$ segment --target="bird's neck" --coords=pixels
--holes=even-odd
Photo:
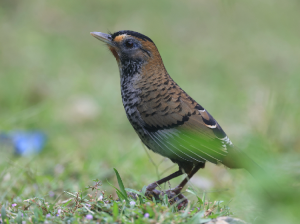
[[[143,64],[143,61],[139,60],[137,60],[125,59],[121,61],[119,65],[120,73],[121,77],[127,77],[129,78],[134,76],[135,74],[140,73],[141,68]]]
[[[131,60],[129,59],[121,61],[120,71],[121,79],[121,89],[123,98],[134,97],[138,97],[138,98],[142,97],[142,93],[146,91],[153,91],[157,89],[161,85],[168,80],[173,81],[171,77],[168,74],[165,68],[162,60],[158,51],[156,55],[154,55],[146,61],[142,60]]]

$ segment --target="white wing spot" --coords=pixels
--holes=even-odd
[[[213,125],[209,125],[205,124],[207,127],[212,128],[216,128],[217,126],[217,124]]]
[[[223,137],[225,138],[219,138],[222,142],[223,144],[228,145],[232,145],[233,144],[228,137],[228,136]]]

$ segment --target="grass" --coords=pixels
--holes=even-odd
[[[148,155],[128,122],[121,102],[118,70],[115,60],[106,47],[90,35],[91,31],[112,32],[124,29],[131,29],[148,35],[157,45],[169,73],[179,85],[214,116],[233,142],[264,168],[269,170],[281,186],[276,200],[269,199],[259,187],[253,178],[243,170],[228,170],[223,167],[209,164],[194,177],[191,185],[200,199],[204,191],[207,202],[221,201],[230,208],[231,215],[252,223],[299,223],[299,182],[300,122],[299,85],[300,81],[299,14],[299,4],[297,0],[283,1],[230,1],[224,0],[175,2],[171,1],[91,1],[87,3],[79,1],[32,1],[2,1],[0,7],[0,130],[4,134],[16,130],[40,130],[47,134],[47,141],[42,153],[27,157],[14,156],[14,149],[0,145],[0,205],[6,209],[7,217],[31,203],[27,216],[46,218],[46,213],[34,212],[34,208],[41,209],[36,203],[24,201],[35,197],[38,204],[43,202],[54,205],[50,212],[53,219],[59,208],[63,211],[75,208],[74,199],[64,208],[60,203],[72,197],[67,192],[75,195],[87,186],[93,186],[95,178],[102,181],[101,190],[106,192],[104,198],[108,198],[110,194],[117,200],[116,190],[106,182],[119,186],[113,167],[119,171],[126,188],[141,190],[144,186],[178,169],[172,163],[149,151]],[[83,220],[88,213],[85,207],[78,209],[78,220]],[[194,194],[186,193],[191,200],[191,211],[198,200]],[[90,200],[88,194],[94,195],[93,190],[81,191],[86,200]],[[166,205],[166,214],[182,217],[180,212],[171,212]],[[169,183],[173,186],[181,182],[179,177]],[[142,212],[142,206],[134,207]]]
[[[40,197],[36,197],[23,200],[16,199],[14,204],[7,203],[2,205],[1,214],[3,222],[8,223],[20,223],[24,222],[33,223],[37,223],[41,222],[46,223],[52,222],[53,223],[139,223],[181,223],[186,222],[190,224],[195,223],[205,223],[220,216],[227,216],[231,214],[228,206],[222,205],[222,201],[217,201],[212,204],[211,202],[205,202],[205,192],[201,200],[199,197],[197,203],[190,203],[185,207],[179,208],[177,207],[180,202],[171,204],[167,197],[161,197],[161,200],[150,199],[145,196],[145,186],[142,191],[125,188],[122,180],[117,170],[115,170],[119,185],[119,189],[111,185],[115,188],[119,198],[115,199],[110,193],[110,195],[101,189],[102,183],[98,180],[94,180],[94,185],[88,187],[84,190],[75,193],[66,191],[57,197],[52,204],[47,199]],[[65,200],[59,200],[64,196],[68,198]],[[194,194],[193,190],[189,189],[188,191]]]

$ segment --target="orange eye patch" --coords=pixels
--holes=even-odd
[[[124,34],[122,35],[116,36],[114,39],[115,42],[120,42],[128,35]]]

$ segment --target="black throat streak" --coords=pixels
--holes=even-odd
[[[140,72],[143,62],[142,60],[134,60],[126,58],[121,58],[122,70],[122,76],[126,76],[131,77],[136,74]]]

